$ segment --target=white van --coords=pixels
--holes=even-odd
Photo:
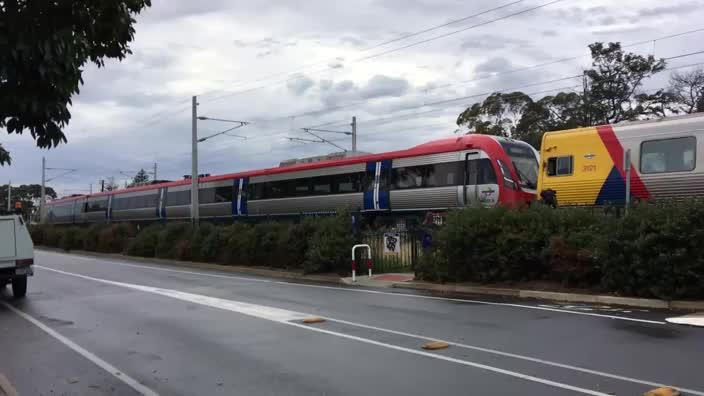
[[[14,298],[21,298],[25,296],[27,288],[27,277],[33,275],[33,243],[22,217],[13,215],[14,216],[0,216],[0,288],[11,282]]]

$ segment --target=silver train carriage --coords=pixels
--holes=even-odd
[[[224,175],[199,178],[199,211],[201,219],[249,216],[301,215],[335,212],[347,208],[359,212],[418,211],[437,211],[477,204],[490,206],[502,204],[512,206],[528,203],[535,198],[538,173],[537,152],[529,145],[520,141],[484,135],[465,135],[422,144],[407,150],[295,165]],[[118,221],[144,221],[190,219],[191,180],[178,181],[55,200],[47,204],[47,222],[55,224],[88,223]]]

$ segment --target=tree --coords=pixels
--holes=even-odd
[[[653,55],[644,56],[631,53],[625,53],[619,43],[610,43],[606,45],[597,41],[589,46],[592,58],[592,68],[585,71],[585,87],[584,102],[586,119],[584,126],[615,123],[636,119],[645,112],[645,108],[640,107],[637,99],[638,91],[644,80],[665,69],[666,64],[664,59],[655,59]]]
[[[32,215],[38,206],[41,198],[41,186],[37,184],[27,185],[13,186],[11,193],[11,204],[14,208],[14,203],[18,201],[22,202],[23,212],[28,217]],[[7,198],[8,194],[7,189],[7,184],[0,186],[0,209],[3,209],[7,207]],[[46,196],[52,199],[56,199],[57,195],[54,189],[47,186],[46,189]]]
[[[102,67],[106,58],[122,60],[131,52],[128,45],[134,36],[135,15],[151,5],[151,0],[114,0],[110,1],[74,0],[32,1],[28,0],[0,0],[0,78],[0,128],[6,128],[9,133],[21,134],[28,130],[40,148],[50,148],[68,140],[62,130],[68,125],[71,115],[68,109],[72,95],[79,93],[79,85],[83,83],[82,71],[88,61]],[[6,151],[2,150],[0,164],[9,162]]]
[[[8,152],[3,148],[2,144],[0,144],[0,166],[2,166],[6,164],[11,164],[11,158]]]
[[[513,135],[515,131],[517,123],[527,106],[532,102],[531,98],[521,92],[505,93],[496,92],[491,95],[481,103],[476,103],[460,114],[456,122],[458,126],[465,126],[473,133],[494,135],[507,137]]]
[[[610,43],[606,45],[598,42],[589,46],[592,58],[592,68],[584,71],[583,92],[563,92],[536,100],[521,92],[515,92],[510,94],[494,93],[481,103],[475,103],[460,114],[457,120],[458,125],[467,127],[471,132],[514,137],[526,141],[538,149],[544,132],[549,131],[620,122],[621,121],[664,116],[672,112],[673,97],[669,92],[661,90],[653,94],[638,92],[644,80],[665,69],[665,61],[656,59],[652,56],[643,56],[624,52],[619,43]]]
[[[669,90],[674,97],[677,109],[685,113],[704,112],[704,69],[700,68],[689,72],[683,73],[676,72],[671,75],[669,83]]]
[[[140,170],[134,177],[132,181],[129,185],[129,187],[137,186],[147,184],[149,181],[149,177],[145,170],[144,169],[140,169]]]

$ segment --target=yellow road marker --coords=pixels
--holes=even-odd
[[[656,389],[647,392],[642,395],[644,396],[680,396],[680,392],[677,390],[673,388],[669,387],[664,387]]]
[[[303,318],[303,323],[309,324],[313,324],[318,323],[325,322],[325,319],[320,317],[308,317],[304,319]]]
[[[434,342],[430,342],[423,345],[422,348],[428,350],[434,350],[445,349],[449,347],[449,344],[445,342],[441,341],[432,341]]]

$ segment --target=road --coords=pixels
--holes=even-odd
[[[131,261],[36,251],[36,276],[30,280],[27,298],[16,302],[5,289],[0,300],[0,370],[20,395],[283,395],[399,395],[460,394],[495,395],[638,395],[661,384],[674,385],[689,394],[704,395],[704,330],[664,323],[667,313],[621,310],[603,307],[563,306],[539,302],[450,299],[387,289],[365,289],[295,283],[215,271],[186,269]],[[448,349],[428,352],[420,347],[431,339],[450,342]],[[301,320],[312,315],[327,318],[324,323],[304,324]]]

